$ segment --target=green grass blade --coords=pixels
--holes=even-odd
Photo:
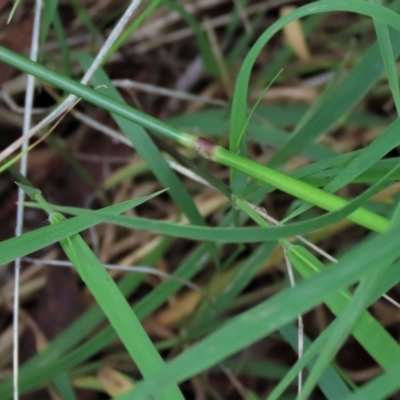
[[[58,0],[43,0],[43,13],[41,22],[40,27],[40,37],[39,41],[41,50],[43,48],[44,44],[49,31],[51,25],[54,21],[57,15]],[[40,60],[43,61],[43,52],[41,52]]]
[[[78,400],[71,384],[69,378],[67,374],[63,373],[53,379],[53,382],[58,392],[61,396],[63,400]]]
[[[328,100],[320,113],[313,118],[295,135],[290,138],[286,144],[273,158],[271,165],[277,165],[292,155],[306,147],[314,138],[325,132],[358,102],[380,77],[384,66],[377,64],[376,60],[379,56],[379,49],[376,45],[364,58],[359,65],[347,78]],[[374,13],[365,12],[367,7],[372,5],[358,2],[328,1],[321,1],[307,6],[302,7],[278,21],[265,31],[250,51],[244,62],[238,77],[232,109],[232,115],[231,149],[237,149],[239,144],[239,134],[246,118],[247,100],[247,87],[252,67],[259,53],[271,37],[288,22],[312,13],[344,9],[348,11],[361,12],[374,17]],[[397,56],[400,52],[400,44],[398,39],[394,46]],[[379,10],[375,4],[377,17],[381,11],[386,14],[386,10]],[[391,18],[395,18],[396,14],[392,11]],[[364,76],[370,77],[366,83]],[[399,39],[398,35],[391,35],[395,38]]]
[[[159,370],[165,365],[163,360],[155,348],[149,337],[114,281],[103,266],[92,252],[80,235],[76,234],[61,241],[60,244],[70,260],[74,265],[78,273],[100,306],[125,346],[128,352],[138,367],[144,377],[149,376]],[[167,400],[184,399],[178,387],[175,385],[157,395],[157,399],[162,400]],[[50,222],[57,225],[65,219],[60,213],[52,213],[50,216]]]
[[[8,24],[11,20],[17,8],[20,3],[21,0],[15,0],[13,4],[13,6],[9,16],[7,20],[7,22]]]
[[[5,264],[19,257],[22,257],[48,245],[52,244],[76,233],[91,227],[97,223],[91,218],[73,218],[63,223],[61,227],[48,226],[8,240],[0,242],[0,266]],[[150,198],[158,194],[157,192],[153,195],[131,200],[115,205],[107,207],[102,210],[106,213],[122,213],[145,202]]]
[[[193,224],[206,226],[206,223],[197,208],[192,197],[189,193],[184,185],[163,157],[161,153],[151,138],[142,127],[117,115],[113,115],[114,119],[133,146],[149,167],[163,186],[169,189],[168,192],[176,204]],[[93,75],[92,82],[95,86],[105,85],[104,93],[110,97],[120,102],[124,102],[123,98],[114,87],[111,81],[103,70],[99,70]],[[77,53],[76,55],[80,63],[84,69],[89,68],[92,63],[92,58],[83,53]],[[213,255],[216,262],[218,265],[218,258],[215,246],[209,242],[209,250]]]
[[[94,223],[106,222],[132,229],[143,229],[156,233],[196,240],[211,240],[217,242],[246,243],[255,242],[261,242],[299,235],[316,230],[338,221],[349,215],[352,216],[359,213],[362,209],[367,215],[376,215],[358,207],[375,192],[376,187],[365,192],[359,197],[346,205],[343,208],[325,215],[302,222],[294,223],[287,226],[277,226],[269,228],[209,228],[198,226],[189,226],[173,223],[138,217],[113,216],[97,211],[86,210],[70,207],[52,206],[55,210],[80,216],[91,218]],[[68,228],[68,232],[72,232],[75,227],[70,225],[68,220],[63,223],[64,232],[59,232],[44,228],[35,231],[37,235],[41,234],[41,237],[50,232],[57,235],[57,239],[53,238],[47,238],[46,244],[50,244],[65,237],[66,228]],[[379,218],[378,232],[384,232],[389,227],[389,222],[383,217]],[[21,236],[25,243],[33,233],[29,233]],[[4,246],[0,242],[0,250],[5,247],[10,252],[8,240]],[[27,203],[28,206],[41,208],[33,203]],[[17,239],[11,239],[16,242]]]
[[[315,357],[321,352],[325,345],[329,340],[331,336],[333,325],[329,325],[310,345],[303,354],[301,358],[296,362],[288,372],[284,378],[277,384],[268,396],[267,400],[279,400],[284,392],[298,375],[300,371],[301,371],[309,365],[310,367],[315,361]]]
[[[315,230],[342,219],[347,216],[351,218],[361,213],[362,217],[373,216],[373,226],[377,232],[385,232],[389,226],[389,220],[379,216],[359,207],[380,188],[385,181],[385,177],[350,203],[343,200],[343,208],[325,215],[302,222],[295,223],[288,226],[276,226],[272,228],[209,228],[198,226],[190,226],[138,217],[126,217],[106,214],[99,211],[85,210],[72,207],[51,206],[55,210],[80,216],[91,218],[98,223],[107,222],[128,228],[148,230],[157,233],[199,240],[212,240],[216,242],[232,242],[241,243],[274,240],[306,233]],[[24,243],[29,242],[29,235],[43,235],[50,231],[49,227],[23,235],[0,244],[0,255],[2,247],[10,254],[10,242],[15,243],[18,239]],[[48,245],[54,242],[55,237],[49,238],[47,234],[44,239]],[[69,221],[64,221],[63,226],[65,236],[65,227],[74,228]],[[63,239],[62,232],[53,229],[59,240]],[[34,203],[26,203],[33,207],[42,208],[42,206]],[[395,170],[400,167],[396,165]],[[2,260],[0,256],[0,264]]]
[[[386,72],[393,97],[397,113],[397,115],[400,115],[400,92],[395,60],[391,43],[390,38],[388,27],[384,22],[374,20],[375,31],[376,31],[378,41],[382,56],[383,62],[385,66]],[[382,6],[382,0],[371,0],[371,2]]]
[[[359,151],[352,161],[337,173],[336,174],[333,179],[324,186],[324,191],[334,192],[353,181],[359,176],[373,166],[384,156],[390,151],[395,148],[400,144],[400,139],[398,133],[400,125],[400,119],[397,119],[379,136],[367,147],[364,149]],[[311,207],[309,204],[305,204],[284,220],[292,218],[304,212]]]
[[[360,175],[372,167],[384,156],[400,144],[400,139],[398,133],[400,126],[400,119],[397,119],[380,135],[367,147],[360,152],[336,177],[326,185],[325,190],[332,191],[332,192],[337,190],[356,179]]]
[[[349,303],[344,311],[334,322],[334,328],[331,333],[330,339],[324,347],[310,373],[305,383],[302,391],[299,400],[306,400],[310,395],[316,384],[325,370],[347,338],[353,327],[357,322],[367,306],[371,294],[375,288],[379,280],[390,264],[389,264],[371,273],[368,277],[364,278],[358,286],[353,298]],[[386,345],[388,336],[380,338],[379,342]],[[400,358],[400,347],[396,347],[398,348],[396,360]]]
[[[366,384],[359,390],[354,394],[348,396],[343,399],[346,400],[363,400],[367,399],[372,400],[381,400],[388,399],[390,395],[396,393],[394,392],[400,388],[400,381],[398,378],[398,372],[400,368],[400,361],[395,364],[387,371],[371,381]]]
[[[182,19],[186,21],[191,27],[196,38],[199,49],[199,52],[202,58],[203,64],[205,68],[211,75],[215,76],[219,76],[219,70],[210,44],[207,37],[204,32],[201,26],[197,20],[193,15],[186,11],[184,7],[180,4],[174,0],[162,0],[163,3],[169,8],[178,12]]]
[[[90,358],[116,338],[115,332],[110,326],[93,337],[87,342],[72,351],[67,355],[61,358],[59,356],[59,352],[55,346],[49,354],[45,348],[46,356],[43,358],[41,353],[35,357],[37,361],[33,360],[29,362],[29,368],[25,368],[25,372],[20,375],[20,391],[23,392],[44,384],[60,373],[67,371],[81,362]],[[165,281],[137,304],[135,305],[134,310],[137,315],[140,319],[144,318],[149,315],[170,298],[182,285],[180,282],[170,280]],[[206,248],[204,244],[197,248],[185,261],[178,269],[175,274],[185,279],[190,279],[209,261],[209,257],[206,252]],[[0,385],[0,396],[8,399],[12,397],[12,390],[11,381],[10,379]],[[85,324],[82,328],[86,328]]]
[[[400,234],[400,227],[396,227],[390,231],[367,241],[351,251],[333,268],[328,269],[291,289],[287,289],[270,299],[234,318],[228,323],[198,344],[186,351],[168,364],[166,369],[156,374],[151,378],[137,385],[134,390],[118,397],[118,400],[136,400],[143,399],[163,386],[182,381],[214,365],[230,355],[244,348],[291,321],[325,299],[369,274],[375,268],[378,263],[387,263],[400,254],[400,249],[392,238]],[[237,338],[234,342],[229,339],[233,337]]]
[[[318,385],[327,398],[329,400],[334,400],[342,398],[351,393],[348,387],[333,366],[328,365],[318,382]],[[278,330],[285,340],[290,344],[294,351],[297,351],[298,347],[298,329],[294,325],[290,324]],[[314,344],[305,334],[303,338],[304,342],[304,347],[305,353],[306,356],[308,349]],[[293,376],[287,383],[288,386],[294,378],[297,377],[299,371],[295,370]],[[281,385],[288,375],[286,375],[277,385]],[[312,361],[308,363],[307,368],[310,368],[314,363]],[[270,396],[275,392],[276,386]],[[306,363],[302,368],[306,367]],[[290,370],[293,371],[294,367]],[[286,385],[283,386],[285,389]]]
[[[56,12],[53,22],[54,31],[57,37],[57,41],[59,42],[64,70],[64,74],[69,77],[72,77],[73,73],[69,48],[65,32],[58,12]]]
[[[107,54],[104,59],[103,64],[105,64],[115,52],[117,52],[120,48],[131,36],[135,30],[137,30],[142,24],[160,4],[162,0],[153,0],[147,7],[121,34],[112,46]]]
[[[203,140],[198,141],[191,135],[173,128],[126,105],[112,99],[107,96],[47,69],[36,64],[10,51],[0,47],[0,59],[24,70],[48,82],[52,83],[118,115],[139,124],[179,143],[186,147],[193,148],[205,157],[210,157],[214,160],[226,166],[237,169],[264,183],[271,184],[277,188],[323,208],[330,210],[345,206],[346,202],[342,199],[303,183],[292,179],[283,174],[232,153],[224,149],[216,147]],[[385,230],[388,222],[375,214],[361,209],[354,212],[350,218],[361,225],[379,231]],[[393,18],[392,12],[386,10],[389,14],[389,22],[394,23],[399,17]],[[371,4],[365,4],[354,0],[357,4],[372,7],[377,7]],[[330,2],[321,1],[317,4],[324,4],[332,6]],[[366,12],[372,11],[367,7]]]
[[[358,320],[352,331],[353,335],[376,362],[387,370],[400,358],[400,347],[396,342],[372,315],[365,311]],[[303,368],[315,357],[320,354],[330,341],[339,335],[332,333],[336,326],[332,323],[314,342],[299,361],[297,361],[287,374],[274,389],[267,400],[277,400],[286,388]],[[292,264],[304,278],[309,278],[321,272],[326,268],[317,258],[313,256],[302,247],[295,246],[289,250],[288,254]],[[378,281],[377,286],[369,295],[367,300],[369,305],[376,301],[385,292],[400,281],[399,266],[398,262],[392,265],[385,275],[383,280]],[[341,292],[331,296],[325,301],[327,305],[335,315],[340,315],[348,306],[352,295],[343,289]],[[381,343],[385,343],[385,347],[382,347]]]
[[[236,152],[240,145],[240,133],[246,119],[247,101],[249,80],[252,68],[259,54],[271,37],[289,23],[296,20],[309,15],[332,11],[348,11],[363,14],[380,20],[397,29],[396,24],[399,24],[400,16],[388,9],[373,4],[361,2],[357,0],[334,0],[322,0],[305,6],[301,7],[272,24],[260,37],[249,52],[243,64],[238,76],[233,100],[231,118],[231,144],[230,149]],[[282,152],[280,152],[281,159],[283,154],[287,157],[292,154]],[[301,135],[299,134],[296,137],[296,139]],[[364,73],[363,77],[367,76]]]

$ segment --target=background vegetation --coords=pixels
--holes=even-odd
[[[285,1],[281,0],[226,0],[42,1],[15,3],[0,1],[1,160],[0,175],[1,204],[0,257],[1,271],[0,398],[47,399],[228,399],[398,399],[400,362],[398,284],[400,280],[399,132],[400,97],[397,58],[400,53],[400,1],[356,0]]]

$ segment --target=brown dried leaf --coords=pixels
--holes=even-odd
[[[102,365],[97,374],[98,379],[99,379],[108,395],[115,397],[130,390],[134,385],[131,379],[125,375],[118,371],[106,365]]]
[[[291,46],[296,55],[303,61],[310,61],[311,57],[304,35],[302,28],[301,21],[297,20],[287,25],[283,29],[285,39],[288,45]],[[293,6],[285,6],[280,9],[280,16],[282,17],[288,14],[297,8]]]

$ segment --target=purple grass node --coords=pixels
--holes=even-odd
[[[193,149],[199,154],[203,157],[207,159],[212,159],[214,154],[214,150],[215,146],[213,142],[208,139],[203,137],[198,137],[200,138],[197,138],[193,145]]]

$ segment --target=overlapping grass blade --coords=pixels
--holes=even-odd
[[[318,229],[342,219],[347,216],[351,216],[362,211],[362,215],[370,215],[374,217],[372,228],[379,232],[385,232],[389,226],[389,221],[383,217],[378,216],[359,207],[378,190],[386,181],[386,176],[355,199],[348,203],[343,199],[344,207],[331,213],[302,222],[295,223],[288,226],[278,226],[271,228],[209,228],[197,226],[189,226],[144,218],[136,217],[124,217],[106,214],[99,211],[86,210],[70,207],[52,206],[54,210],[90,218],[98,223],[107,222],[133,229],[143,229],[162,234],[200,240],[212,240],[216,242],[227,242],[242,243],[273,240],[303,234]],[[59,240],[47,235],[51,227],[44,228],[7,241],[0,244],[0,252],[2,248],[9,258],[12,253],[12,246],[18,238],[22,238],[23,243],[31,243],[27,237],[34,235],[43,237],[43,243],[51,244],[75,233],[76,226],[70,224],[70,220],[63,222],[63,228],[68,227],[68,234],[53,229]],[[389,176],[400,167],[397,166],[387,174]],[[32,206],[41,208],[34,203],[27,203]],[[13,254],[21,254],[15,249]],[[22,250],[26,251],[26,247]]]
[[[230,149],[234,152],[239,149],[240,141],[240,133],[246,119],[248,88],[249,80],[252,68],[261,50],[274,34],[287,24],[295,20],[308,15],[332,11],[349,11],[368,15],[384,22],[396,29],[397,22],[400,17],[394,12],[383,7],[354,0],[339,1],[323,0],[302,7],[280,19],[264,32],[253,46],[246,58],[239,73],[232,106],[231,121]],[[380,77],[384,67],[376,61],[379,54],[379,49],[377,45],[364,57],[363,62],[359,64],[329,99],[322,110],[312,119],[294,136],[289,139],[272,160],[271,165],[277,165],[304,148],[319,135],[326,132],[331,127],[362,98]],[[400,44],[396,41],[393,46],[396,55],[400,54]],[[394,35],[395,40],[400,40],[400,36]],[[368,82],[365,82],[364,76],[369,76]]]
[[[347,305],[342,310],[333,324],[334,326],[330,334],[330,340],[325,345],[310,373],[300,396],[302,400],[307,399],[318,380],[340,347],[347,338],[347,335],[353,330],[355,336],[369,353],[384,367],[388,367],[400,358],[400,348],[397,344],[375,319],[365,313],[365,310],[369,303],[372,294],[378,285],[381,278],[390,266],[390,262],[386,265],[380,265],[380,268],[370,273],[367,277],[362,280],[353,297],[347,300]],[[340,302],[338,295],[334,295],[327,303],[334,312],[338,315],[337,306]],[[312,263],[312,266],[317,266],[317,260],[312,258],[308,252],[303,261]],[[293,265],[298,264],[296,257],[300,252],[298,247],[296,254],[292,249],[291,258]],[[384,351],[376,351],[376,343],[385,343],[388,348]],[[303,248],[302,256],[305,253]],[[337,301],[337,305],[333,304]]]
[[[400,119],[398,119],[393,123],[367,147],[359,152],[355,158],[335,177],[326,185],[325,190],[332,191],[332,192],[337,190],[356,179],[360,175],[372,167],[384,156],[400,144],[400,139],[398,133],[400,126]]]
[[[397,119],[379,136],[368,146],[364,149],[360,150],[356,156],[344,167],[335,175],[333,179],[324,186],[324,191],[334,192],[352,182],[363,173],[374,166],[380,159],[400,144],[400,139],[398,133],[400,125],[400,119]],[[305,204],[297,210],[287,218],[292,218],[310,208],[310,205]]]
[[[400,381],[398,378],[398,373],[400,366],[400,361],[392,366],[389,370],[382,374],[365,385],[355,393],[345,397],[344,400],[363,400],[367,399],[380,400],[388,399],[390,395],[396,393],[394,392],[400,388]]]
[[[149,376],[159,370],[164,366],[164,362],[152,343],[146,332],[114,281],[79,234],[77,234],[62,240],[60,244],[70,260],[74,265],[76,270],[102,309],[140,371],[144,377]],[[157,399],[171,400],[184,399],[178,387],[175,385],[156,395]],[[60,213],[52,213],[50,216],[50,223],[57,225],[65,219]]]
[[[364,312],[358,320],[353,330],[353,334],[368,352],[385,370],[389,370],[397,361],[400,356],[399,351],[399,346],[395,341],[371,314]],[[322,352],[327,343],[331,340],[335,326],[332,324],[325,329],[306,351],[301,359],[295,363],[287,374],[274,389],[267,400],[277,400],[290,383],[295,379],[300,370],[304,369],[309,362]],[[400,263],[398,262],[390,266],[383,278],[377,284],[374,290],[369,296],[368,302],[368,306],[372,304],[392,287],[396,285],[400,280]],[[308,278],[318,273],[326,267],[321,262],[309,254],[305,254],[301,257],[297,257],[292,252],[290,255],[292,263],[298,270],[301,275]],[[351,294],[343,290],[341,293],[332,296],[330,301],[325,301],[335,315],[339,315],[348,305]],[[304,252],[304,249],[300,249],[299,255]],[[382,347],[381,343],[385,343],[385,347]]]
[[[390,87],[397,112],[398,115],[400,115],[400,94],[399,85],[395,61],[389,33],[388,27],[383,21],[374,21],[375,30],[376,32],[378,41],[386,71]],[[370,2],[377,4],[382,5],[382,0],[373,0]]]
[[[193,224],[206,225],[193,201],[192,197],[165,160],[147,132],[139,125],[133,122],[127,120],[117,115],[113,115],[113,117],[123,132],[128,138],[131,141],[132,145],[145,161],[163,186],[169,189],[168,192],[175,202],[182,210],[188,218]],[[103,93],[111,98],[123,103],[123,98],[113,86],[111,82],[103,70],[98,70],[92,78],[92,83],[96,86],[104,85]],[[83,67],[87,68],[91,65],[92,61],[91,57],[83,53],[77,53],[76,56]]]
[[[325,395],[328,400],[333,400],[342,398],[351,393],[351,391],[333,366],[328,365],[318,382],[318,386]],[[294,351],[297,351],[298,345],[298,330],[294,325],[290,324],[282,328],[279,331],[285,340],[290,344]],[[313,342],[305,335],[303,337],[305,354]],[[311,361],[307,366],[308,370],[314,364]],[[297,376],[298,372],[297,369],[293,375],[293,379]],[[278,383],[280,385],[283,380]],[[286,379],[286,375],[283,379]]]
[[[142,229],[157,233],[190,239],[199,240],[211,240],[217,242],[243,243],[269,241],[292,236],[299,235],[316,230],[343,219],[344,217],[353,215],[362,209],[358,208],[380,187],[376,185],[365,192],[360,196],[337,211],[302,222],[294,223],[287,226],[278,226],[271,228],[209,228],[197,226],[187,226],[179,224],[138,217],[111,216],[107,214],[96,211],[86,210],[70,207],[53,206],[55,210],[80,216],[85,216],[92,219],[97,223],[106,222],[132,229]],[[45,243],[50,244],[72,234],[77,228],[68,224],[69,221],[64,221],[63,226],[69,228],[66,235],[66,231],[57,233],[57,239],[51,238],[47,238]],[[375,220],[379,223],[372,226],[372,229],[376,228],[376,232],[383,232],[387,230],[389,223],[383,216]],[[0,252],[2,248],[7,249],[8,257],[12,254],[20,254],[21,250],[15,250],[11,254],[10,244],[10,240],[0,244]],[[43,228],[34,232],[42,237],[53,231],[56,235],[57,230],[51,230],[48,228]],[[28,242],[28,237],[33,235],[30,233],[20,236]],[[36,204],[28,203],[29,206],[38,207]],[[31,248],[35,249],[31,244]]]
[[[244,173],[264,183],[270,184],[307,202],[329,210],[334,210],[346,205],[346,201],[329,193],[322,191],[304,183],[295,180],[279,172],[263,166],[257,163],[201,140],[197,142],[195,137],[171,127],[155,119],[92,89],[73,81],[25,59],[10,51],[0,47],[0,58],[46,81],[54,84],[77,95],[122,117],[139,124],[177,142],[183,146],[195,149],[201,154],[224,165]],[[362,209],[358,209],[349,218],[363,226],[382,232],[387,224],[380,216]],[[395,19],[390,11],[386,10],[389,14],[391,24]],[[332,6],[328,1],[327,6]],[[367,7],[367,11],[372,11]],[[368,4],[369,7],[374,5]]]
[[[90,358],[116,338],[116,333],[112,327],[108,327],[99,332],[87,342],[72,351],[68,354],[60,358],[59,355],[69,348],[71,340],[69,336],[75,332],[73,330],[67,331],[67,335],[63,335],[48,347],[50,348],[39,354],[33,359],[29,361],[27,365],[23,367],[20,376],[20,392],[22,393],[44,384],[49,381],[55,376],[72,368],[81,362]],[[179,281],[167,280],[160,285],[147,296],[135,305],[134,310],[140,320],[153,312],[173,295],[182,285]],[[186,279],[191,279],[196,273],[200,271],[205,263],[209,261],[204,243],[196,249],[182,264],[175,273],[176,276]],[[11,381],[10,379],[0,384],[0,397],[7,399],[12,398]],[[80,324],[73,328],[78,331],[87,329],[86,321],[83,317]],[[124,288],[126,293],[127,287]],[[123,288],[120,289],[124,292]]]
[[[145,10],[124,30],[112,46],[107,54],[104,59],[103,64],[105,64],[115,52],[117,52],[120,48],[131,36],[135,30],[139,28],[141,25],[151,14],[159,5],[161,2],[161,0],[152,0]]]
[[[48,245],[64,239],[67,237],[93,226],[97,223],[93,219],[81,218],[74,218],[64,222],[61,227],[48,226],[8,240],[4,241],[0,243],[0,266],[5,264],[13,260],[18,257],[22,257]],[[152,195],[123,202],[103,209],[104,213],[117,214],[122,213],[147,201],[162,192],[158,192]]]
[[[389,232],[380,235],[369,240],[349,252],[334,268],[328,269],[293,288],[282,292],[270,299],[236,317],[217,331],[170,362],[165,370],[161,371],[149,379],[137,385],[135,389],[119,397],[118,400],[139,400],[172,383],[180,382],[214,365],[230,355],[251,344],[291,321],[335,293],[368,275],[375,268],[378,263],[388,263],[400,254],[400,250],[397,244],[390,239],[400,234],[400,228],[396,227]],[[235,337],[235,341],[229,339]]]

